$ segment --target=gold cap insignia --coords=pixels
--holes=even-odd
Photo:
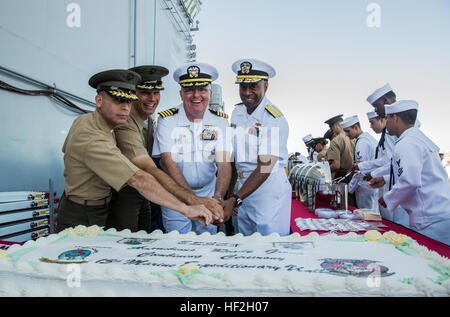
[[[200,72],[200,68],[196,66],[192,66],[187,69],[187,72],[190,78],[196,78],[198,77]]]
[[[252,64],[249,62],[245,62],[241,63],[240,67],[242,74],[249,74],[252,68]]]

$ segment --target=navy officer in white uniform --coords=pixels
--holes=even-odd
[[[210,84],[218,77],[218,72],[214,66],[205,63],[193,62],[184,65],[175,70],[173,77],[181,86],[180,95],[182,103],[176,107],[160,112],[157,125],[153,150],[153,156],[160,156],[163,169],[181,186],[191,191],[196,195],[200,197],[208,196],[222,202],[230,181],[231,173],[230,157],[231,153],[231,140],[227,144],[225,134],[229,124],[227,114],[208,108],[212,93]],[[199,234],[206,232],[213,234],[217,233],[217,226],[213,224],[206,227],[199,221],[192,221],[179,213],[168,208],[162,207],[163,224],[167,232],[175,230],[181,233],[193,231]]]
[[[378,143],[375,138],[367,132],[362,131],[358,115],[354,115],[345,119],[340,124],[346,134],[351,140],[356,139],[355,150],[354,157],[355,161],[365,161],[373,159],[375,156],[375,151]],[[349,190],[351,193],[355,193],[357,207],[371,209],[378,213],[378,189],[370,188],[369,189],[367,180],[363,180],[363,174],[359,171],[354,174],[352,179],[349,184]]]
[[[379,199],[380,204],[392,212],[397,206],[401,205],[409,215],[410,221],[410,228],[437,241],[450,245],[450,185],[447,180],[447,174],[441,163],[439,156],[439,148],[418,128],[414,126],[418,110],[418,103],[413,100],[402,100],[385,107],[387,121],[386,125],[388,133],[398,137],[394,149],[391,164],[391,172],[395,177],[395,183],[391,182],[394,178],[390,178],[392,189]],[[385,180],[382,176],[369,181],[374,185],[383,185]]]
[[[237,75],[236,84],[239,84],[239,92],[242,103],[236,105],[231,118],[231,126],[234,130],[233,145],[234,160],[232,178],[229,191],[230,198],[224,203],[224,214],[234,207],[234,212],[238,214],[238,231],[244,235],[250,235],[256,232],[265,235],[276,233],[282,236],[290,234],[291,194],[291,188],[285,170],[288,158],[287,143],[289,129],[287,121],[281,112],[265,95],[268,88],[268,79],[274,77],[276,73],[273,67],[266,63],[255,59],[242,59],[237,61],[232,65],[232,69]],[[232,193],[237,180],[238,185],[236,193]]]

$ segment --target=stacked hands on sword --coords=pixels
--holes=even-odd
[[[372,177],[370,173],[368,173],[363,176],[363,180],[368,181],[368,186],[371,188],[380,188],[386,184],[385,180],[382,176],[373,178]],[[360,161],[354,161],[353,164],[351,171],[355,172],[359,170],[358,163],[362,162]],[[383,197],[380,197],[378,201],[380,205],[384,207],[385,208],[387,207]]]

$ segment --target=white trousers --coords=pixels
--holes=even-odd
[[[161,206],[162,218],[163,224],[166,232],[174,231],[175,230],[182,234],[185,234],[189,232],[193,231],[198,234],[208,232],[211,234],[217,234],[217,226],[213,225],[205,226],[202,221],[198,220],[193,221],[188,218],[177,211]],[[215,187],[215,178],[214,181],[200,189],[194,190],[193,191],[194,194],[200,197],[207,196],[211,197],[214,195]]]
[[[355,192],[356,202],[358,208],[364,208],[371,209],[376,212],[380,211],[379,210],[379,206],[378,199],[379,191],[378,189],[368,188],[364,186],[366,185],[360,185],[356,188]]]
[[[281,236],[285,236],[290,234],[290,222],[291,208],[292,190],[284,169],[278,167],[278,170],[273,172],[259,188],[249,196],[243,200],[243,204],[239,207],[238,214],[238,224],[239,232],[246,236],[250,235],[257,232],[264,236],[269,235],[273,233],[277,233]],[[250,173],[244,175],[245,177],[239,180],[239,189],[250,174]]]
[[[423,225],[411,225],[411,229],[421,234],[450,246],[450,219],[436,219],[434,222]]]
[[[385,208],[380,205],[379,206],[380,213],[382,217],[382,218],[393,222],[403,226],[407,228],[410,228],[410,222],[408,213],[400,206],[399,206],[392,212],[391,212]],[[387,193],[389,188],[389,184],[385,185],[379,189],[379,197],[381,197],[386,193]]]

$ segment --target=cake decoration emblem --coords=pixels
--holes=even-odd
[[[64,252],[59,255],[57,260],[48,259],[43,257],[39,259],[42,262],[48,263],[65,264],[80,264],[87,263],[89,262],[85,259],[90,255],[97,252],[97,250],[90,248],[92,249],[79,249],[69,250]]]
[[[346,276],[366,277],[370,275],[375,272],[379,273],[381,277],[390,276],[396,273],[388,273],[389,269],[388,267],[379,264],[375,261],[363,259],[342,259],[324,258],[320,266],[331,274],[335,275]]]

